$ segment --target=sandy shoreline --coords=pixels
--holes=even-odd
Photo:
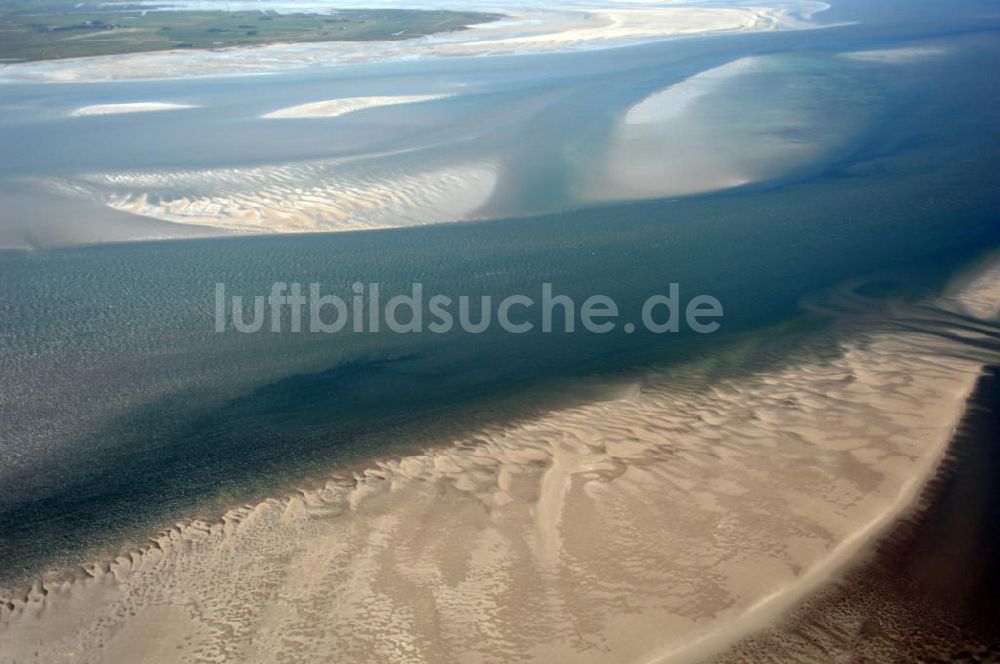
[[[998,517],[1000,469],[994,443],[1000,416],[1000,367],[986,368],[968,401],[966,411],[942,463],[907,516],[896,522],[868,555],[860,558],[845,576],[816,593],[780,622],[742,641],[714,661],[720,664],[743,662],[767,655],[789,662],[857,660],[870,661],[995,661],[1000,655],[1000,572],[996,564],[999,543],[992,527]]]
[[[981,353],[986,364],[977,377],[943,457],[906,510],[831,581],[774,624],[741,641],[711,661],[726,664],[768,657],[786,662],[845,661],[995,661],[1000,655],[1000,570],[997,566],[1000,542],[993,526],[1000,515],[1000,456],[995,445],[1000,424],[1000,366],[996,366],[997,350],[994,343]],[[998,318],[997,285],[1000,281],[1000,266],[995,262],[974,274],[959,278],[943,299],[984,324],[982,330],[966,332],[973,341],[980,335],[995,338]]]
[[[621,45],[671,37],[739,31],[813,28],[812,17],[830,6],[814,0],[799,0],[776,7],[709,7],[671,3],[611,2],[604,6],[574,2],[527,11],[521,6],[497,5],[485,9],[506,15],[501,21],[473,25],[467,30],[400,41],[290,43],[195,52],[182,50],[23,63],[10,63],[0,66],[0,82],[87,82],[119,80],[264,74],[281,69],[410,58],[532,53]]]
[[[41,586],[0,608],[0,661],[172,661],[181,656],[265,662],[335,652],[352,661],[393,658],[409,661],[489,661],[518,653],[537,660],[695,661],[770,623],[825,582],[907,506],[942,457],[980,370],[975,359],[948,359],[927,349],[924,335],[879,333],[841,346],[838,359],[800,363],[738,383],[687,392],[682,375],[653,373],[608,400],[554,412],[532,422],[459,440],[423,454],[375,463],[352,477],[333,477],[325,486],[231,511],[218,523],[194,522],[160,534],[150,547],[89,568],[86,580]]]

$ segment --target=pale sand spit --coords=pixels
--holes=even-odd
[[[278,110],[262,115],[266,119],[331,118],[362,110],[378,107],[424,102],[454,96],[449,94],[435,94],[431,95],[373,96],[335,99],[303,104]]]
[[[754,82],[763,91],[750,102],[729,92],[736,79],[778,71],[784,64],[768,56],[742,58],[699,73],[654,92],[632,105],[616,123],[601,159],[580,165],[574,187],[583,203],[684,196],[729,189],[782,176],[820,159],[847,138],[850,134],[821,114],[767,90],[768,80]]]
[[[83,106],[72,111],[70,115],[76,117],[83,116],[106,115],[147,112],[153,112],[196,108],[192,105],[156,102],[137,102],[135,103],[102,104]]]
[[[675,120],[691,110],[692,103],[704,97],[724,82],[743,73],[753,71],[760,61],[757,57],[748,57],[738,59],[717,67],[696,74],[676,84],[667,87],[647,97],[629,108],[624,117],[623,122],[628,125],[654,124]]]

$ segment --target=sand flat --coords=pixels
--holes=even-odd
[[[260,233],[329,232],[412,226],[474,218],[475,213],[491,197],[499,177],[497,165],[485,161],[420,168],[352,169],[335,160],[243,168],[178,171],[149,171],[88,174],[72,180],[55,180],[48,184],[66,196],[92,198],[115,210],[170,222],[242,232]]]
[[[517,656],[533,661],[694,661],[763,626],[831,578],[906,508],[938,464],[980,370],[980,363],[931,349],[924,335],[879,333],[840,346],[836,358],[801,362],[705,391],[679,388],[711,369],[711,363],[647,375],[602,401],[560,410],[524,424],[479,433],[425,453],[378,461],[351,476],[334,476],[322,487],[232,510],[217,523],[185,523],[158,535],[153,546],[90,569],[86,580],[40,587],[7,605],[0,617],[0,661],[13,663],[38,650],[42,661],[54,661],[57,653],[76,653],[64,661],[126,661],[142,648],[144,661],[167,661],[171,638],[181,656],[251,662],[318,659],[333,652],[346,661],[501,661]],[[147,648],[135,639],[135,623],[167,616]]]

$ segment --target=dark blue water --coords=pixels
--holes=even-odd
[[[734,337],[752,335],[789,350],[817,322],[801,318],[800,297],[858,275],[895,270],[907,276],[891,290],[935,287],[958,265],[1000,241],[1000,83],[992,74],[1000,43],[981,21],[957,21],[944,29],[950,56],[890,70],[874,66],[855,75],[880,93],[844,89],[845,98],[871,100],[870,121],[855,140],[812,172],[725,194],[582,209],[520,219],[363,233],[141,243],[0,253],[0,574],[11,580],[53,563],[63,563],[209,505],[233,503],[367,457],[443,440],[466,428],[501,423],[577,397],[567,386],[643,368],[721,352]],[[710,293],[726,307],[723,327],[717,334],[507,334],[495,327],[482,334],[216,334],[213,330],[214,284],[223,281],[232,294],[266,294],[274,281],[319,282],[345,296],[352,282],[380,282],[386,298],[419,280],[427,293],[536,297],[543,281],[578,299],[600,292],[616,299],[624,321],[637,319],[642,300],[677,281],[686,295]],[[899,44],[900,38],[931,36],[931,22],[913,20],[887,36],[885,24],[830,29],[824,33],[729,37],[698,46],[682,41],[610,52],[538,58],[591,87],[609,78],[619,58],[644,63],[646,75],[627,79],[639,98],[652,87],[657,58],[689,59],[693,72],[724,56],[756,50],[838,50]],[[5,132],[5,173],[47,170],[58,159],[69,165],[101,138],[68,127],[42,142],[43,126]],[[161,135],[127,134],[119,140],[137,140],[135,166],[167,163],[180,151],[160,149],[167,142],[194,140],[167,126]],[[304,157],[312,148],[287,136],[266,136],[261,145],[280,145],[284,156]],[[206,164],[234,146],[220,142],[192,156]],[[79,95],[80,87],[47,86],[48,94]],[[310,87],[313,73],[283,83]],[[732,377],[748,368],[734,357]],[[175,86],[177,81],[128,85]],[[497,63],[483,59],[484,76]],[[9,95],[29,94],[15,85]]]

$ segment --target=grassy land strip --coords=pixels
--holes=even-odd
[[[499,15],[474,12],[386,9],[360,9],[340,10],[333,14],[298,13],[289,14],[261,11],[193,11],[151,10],[147,7],[121,5],[110,9],[92,1],[83,3],[67,0],[0,0],[0,61],[21,61],[117,54],[183,48],[205,49],[284,42],[399,40],[421,35],[462,29],[474,24],[498,19]]]

